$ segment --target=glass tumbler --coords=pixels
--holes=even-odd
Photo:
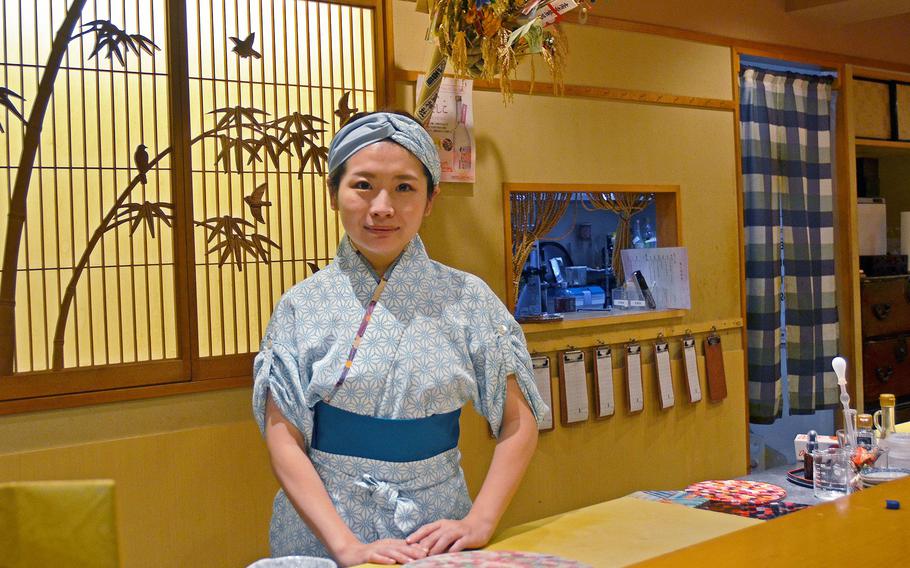
[[[830,448],[822,450],[818,450],[812,453],[813,459],[814,476],[813,483],[815,497],[821,500],[832,500],[850,493],[854,471],[852,463],[850,450],[842,448]]]

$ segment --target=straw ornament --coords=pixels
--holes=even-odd
[[[429,27],[426,36],[434,41],[435,49],[423,88],[418,99],[416,116],[427,125],[442,79],[442,71],[448,62],[457,77],[493,80],[498,76],[504,102],[508,103],[512,97],[512,82],[518,65],[525,56],[540,55],[544,60],[553,80],[555,93],[560,94],[564,91],[564,76],[568,58],[568,41],[558,22],[562,14],[578,6],[590,11],[593,0],[574,0],[570,3],[544,2],[537,0],[429,0]]]

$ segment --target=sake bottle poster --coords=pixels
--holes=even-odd
[[[469,79],[456,79],[444,76],[427,129],[436,143],[441,165],[441,182],[471,183],[475,182],[475,166],[476,154],[473,131],[473,112],[472,93],[473,81]],[[416,93],[420,93],[426,76],[422,74],[418,76]]]

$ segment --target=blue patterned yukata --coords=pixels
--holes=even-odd
[[[314,407],[330,393],[339,378],[365,310],[380,278],[345,236],[331,265],[291,288],[277,303],[254,365],[253,409],[258,424],[264,433],[266,399],[270,395],[283,414],[305,436],[308,454],[341,517],[363,543],[385,538],[404,538],[425,523],[444,518],[461,519],[471,508],[457,447],[423,460],[393,462],[325,452],[313,448]],[[503,304],[480,278],[430,260],[418,236],[404,250],[388,279],[345,382],[331,400],[331,406],[361,415],[394,420],[423,418],[455,411],[469,401],[487,419],[493,432],[499,432],[504,410],[507,376],[513,373],[538,422],[548,410],[534,385],[531,364],[522,330]],[[281,489],[275,499],[270,531],[271,555],[330,556],[299,516]]]

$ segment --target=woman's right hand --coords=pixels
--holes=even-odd
[[[365,563],[388,564],[403,564],[426,557],[428,551],[416,544],[412,545],[400,539],[383,539],[366,544],[358,542],[346,547],[336,555],[336,560],[340,566],[351,566]]]

